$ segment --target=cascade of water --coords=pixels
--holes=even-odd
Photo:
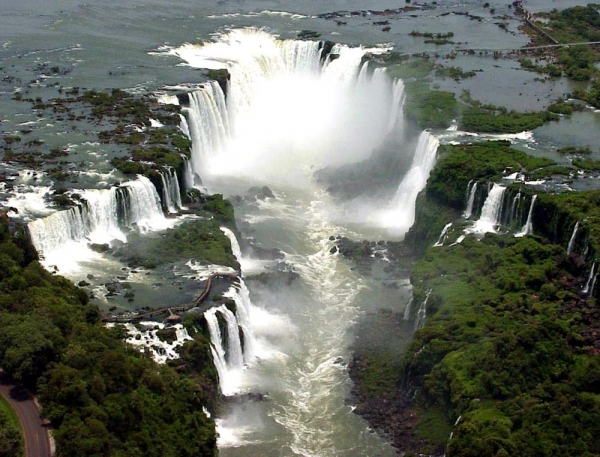
[[[223,296],[234,300],[236,304],[236,315],[238,323],[243,332],[244,337],[243,354],[244,363],[250,363],[255,359],[256,355],[255,351],[256,345],[256,339],[250,321],[250,312],[252,304],[250,298],[249,291],[244,281],[240,277],[239,289],[235,287],[232,287],[225,292]]]
[[[496,183],[494,183],[487,196],[482,209],[481,217],[469,231],[471,233],[480,233],[495,232],[500,225],[500,221],[503,196],[506,188]]]
[[[220,227],[220,230],[229,238],[231,245],[232,252],[238,261],[239,262],[241,262],[242,258],[241,249],[238,241],[235,235],[229,228],[225,227]]]
[[[225,355],[229,369],[242,368],[244,361],[238,323],[236,317],[233,312],[228,309],[225,305],[221,305],[218,309],[226,321],[227,326],[228,338],[227,337],[228,345],[225,351]]]
[[[184,154],[180,154],[184,162],[183,183],[183,190],[188,191],[194,187],[194,180],[192,167],[189,158]],[[179,126],[181,130],[188,139],[193,140],[187,119],[183,114],[179,114],[181,120]]]
[[[163,229],[170,225],[165,218],[161,208],[160,199],[154,186],[148,178],[138,175],[136,180],[128,182],[116,189],[117,193],[122,192],[125,198],[123,214],[123,225],[127,227],[137,227],[140,231],[144,232]]]
[[[191,135],[187,119],[183,114],[179,114],[180,119],[180,123],[179,127],[180,129],[188,139],[191,139]]]
[[[527,220],[524,226],[522,227],[521,231],[514,235],[517,237],[521,237],[530,234],[532,231],[532,218],[534,205],[538,195],[534,195],[532,199],[528,214]]]
[[[520,204],[521,198],[521,192],[518,192],[516,196],[513,199],[512,205],[511,206],[510,217],[510,221],[508,221],[508,224],[512,224],[515,219],[517,215],[518,205]]]
[[[465,193],[465,200],[467,203],[469,198],[471,187],[471,186],[474,181],[472,178],[468,183],[467,186]]]
[[[49,216],[30,222],[28,228],[34,245],[50,265],[64,265],[77,257],[77,251],[81,251],[82,243],[89,242],[99,244],[109,243],[114,240],[127,241],[126,235],[123,229],[137,229],[143,232],[151,230],[162,230],[172,225],[165,217],[160,206],[160,200],[155,188],[149,179],[138,175],[138,179],[107,190],[86,190],[82,192],[83,203],[67,210],[55,212]]]
[[[175,169],[170,167],[160,173],[163,186],[163,202],[170,213],[176,213],[179,209],[183,209],[183,205],[181,200],[179,180]]]
[[[368,68],[368,62],[364,62],[364,63],[361,67],[360,71],[357,78],[357,84],[359,85],[363,83],[367,80]]]
[[[463,215],[464,219],[468,219],[472,216],[474,201],[478,183],[476,181],[470,180],[467,189],[467,203],[465,211]]]
[[[33,244],[42,255],[59,250],[67,240],[78,242],[86,239],[90,232],[90,227],[87,209],[85,206],[77,206],[64,211],[59,211],[49,216],[35,220],[29,223],[28,227]]]
[[[213,359],[219,378],[221,390],[223,394],[229,393],[229,389],[226,386],[228,369],[225,354],[225,350],[223,347],[223,342],[219,325],[216,315],[218,308],[211,308],[203,314],[207,323],[209,332],[211,339],[211,351]]]
[[[402,123],[404,116],[404,104],[406,96],[405,95],[405,88],[404,83],[401,79],[395,78],[393,84],[393,90],[392,105],[390,117],[388,127],[388,132],[393,131],[398,125],[402,125]],[[398,132],[398,136],[402,135],[403,131]]]
[[[219,37],[218,41],[197,46],[185,45],[171,51],[195,67],[227,69],[231,76],[226,101],[218,84],[208,84],[190,96],[190,107],[185,109],[193,142],[192,168],[210,188],[211,181],[222,175],[249,176],[267,181],[285,180],[289,184],[291,174],[300,174],[298,182],[306,178],[307,170],[332,165],[340,165],[365,159],[387,136],[391,125],[400,127],[401,103],[404,85],[399,80],[394,85],[384,70],[376,70],[370,78],[365,68],[360,85],[357,80],[365,52],[383,52],[377,49],[353,48],[336,44],[331,52],[338,58],[326,60],[321,66],[319,43],[309,41],[279,40],[263,31],[245,29],[232,31]]]
[[[592,294],[595,285],[596,275],[596,263],[594,262],[591,269],[589,274],[588,279],[584,288],[582,291],[585,294]]]
[[[400,79],[395,78],[392,83],[390,113],[387,128],[387,133],[394,131],[399,127],[402,127],[402,121],[404,116],[403,107],[405,99],[404,82]],[[357,90],[364,90],[367,86],[382,87],[387,87],[391,84],[386,68],[376,68],[369,79],[368,70],[369,62],[365,62],[361,68],[357,80]],[[402,129],[396,131],[397,138],[402,136]]]
[[[448,229],[452,226],[452,222],[451,222],[447,224],[446,224],[443,229],[437,241],[433,246],[436,247],[443,246],[443,244],[447,236]]]
[[[416,331],[422,328],[425,324],[426,317],[427,313],[427,303],[430,295],[433,290],[429,289],[426,294],[425,298],[419,307],[415,321],[414,330]]]
[[[172,198],[179,209],[184,209],[181,198],[181,190],[179,181],[178,176],[175,169],[171,169],[172,176],[170,189]]]
[[[410,319],[410,315],[413,302],[414,302],[414,298],[412,296],[406,305],[403,316],[403,320],[407,321]]]
[[[567,247],[567,255],[572,255],[575,244],[576,237],[579,226],[579,221],[577,221],[575,225]]]
[[[392,205],[393,209],[391,215],[386,215],[386,218],[393,217],[394,221],[387,221],[388,228],[390,226],[402,234],[413,225],[415,217],[415,204],[418,193],[424,188],[431,171],[435,163],[437,149],[439,145],[437,138],[427,131],[423,131],[420,136],[410,170],[407,173],[402,180],[392,200]]]
[[[194,186],[194,174],[192,168],[191,162],[188,157],[183,154],[180,154],[184,162],[183,185],[185,191],[191,190]]]
[[[225,96],[217,81],[209,81],[201,89],[189,94],[189,108],[184,108],[184,112],[190,117],[189,132],[192,139],[192,168],[202,176],[207,170],[208,161],[211,156],[217,155],[226,149],[230,138],[230,125],[228,112],[226,108]]]
[[[194,67],[227,68],[231,76],[224,112],[218,112],[230,122],[223,148],[210,149],[201,145],[208,133],[194,130],[207,130],[212,123],[197,124],[191,116],[199,107],[191,105],[187,112],[193,144],[192,170],[202,177],[203,184],[218,191],[223,187],[249,181],[287,190],[314,183],[312,170],[364,160],[389,137],[390,116],[394,109],[402,109],[392,99],[401,97],[400,83],[393,91],[392,82],[384,71],[373,72],[372,77],[365,69],[360,84],[358,76],[366,49],[336,45],[332,52],[337,58],[328,58],[322,63],[318,43],[279,40],[262,31],[238,30],[219,36],[214,42],[197,46],[187,45],[173,51]],[[323,223],[327,218],[314,212],[327,201],[317,192],[314,204],[308,204],[303,195],[297,202],[298,208],[289,205],[292,215],[278,213],[281,223],[278,233],[298,237],[289,247],[295,252],[289,258],[303,279],[301,296],[308,298],[306,307],[281,305],[282,311],[301,326],[290,345],[269,364],[257,364],[251,369],[252,381],[266,382],[278,398],[265,413],[283,427],[292,441],[283,445],[300,455],[339,455],[342,448],[336,435],[359,437],[364,429],[364,424],[354,424],[357,419],[342,413],[343,401],[338,402],[340,387],[347,381],[347,376],[335,361],[345,354],[347,326],[358,312],[355,300],[356,278],[326,249],[310,252],[325,239]],[[270,342],[277,344],[291,335],[270,322],[282,322],[288,319],[271,317],[263,322],[265,311],[246,302],[244,307],[235,297],[245,302],[244,286],[235,293],[231,292],[236,304],[236,318],[243,335],[243,356],[246,363],[252,353],[252,328],[245,323],[248,317],[257,333],[261,360]],[[240,371],[227,367],[229,356],[223,356],[224,366],[220,373],[221,391],[235,391],[232,380]],[[333,417],[342,423],[333,434],[323,427],[321,417]],[[225,343],[229,347],[229,329],[224,328],[224,316],[217,312]],[[297,210],[303,216],[298,227],[289,225]],[[362,447],[365,439],[362,435],[354,445],[344,441],[343,446]],[[272,241],[276,247],[283,247],[277,235]],[[378,452],[357,452],[363,455],[383,455]],[[288,199],[274,202],[277,208]],[[319,315],[312,320],[313,308]],[[263,236],[262,228],[256,231]]]

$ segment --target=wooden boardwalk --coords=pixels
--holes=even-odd
[[[145,319],[149,319],[157,315],[167,313],[171,315],[183,312],[198,306],[207,298],[210,293],[212,285],[214,279],[219,278],[228,278],[237,279],[240,275],[237,273],[215,273],[210,275],[206,282],[205,287],[201,294],[193,301],[184,305],[154,309],[149,311],[129,316],[104,316],[101,321],[108,322],[120,323],[137,322]]]

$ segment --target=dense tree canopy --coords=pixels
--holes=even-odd
[[[121,328],[107,328],[100,322],[98,309],[89,303],[85,292],[62,277],[50,274],[36,261],[23,231],[10,232],[8,218],[3,215],[0,219],[0,352],[0,365],[15,379],[37,392],[45,415],[54,425],[58,456],[208,456],[216,454],[215,423],[204,414],[203,407],[213,409],[217,391],[217,376],[210,359],[208,341],[199,332],[183,353],[183,370],[157,365],[146,355],[141,354],[123,342],[124,334]],[[13,433],[7,429],[0,433],[0,456],[7,449],[12,449]]]

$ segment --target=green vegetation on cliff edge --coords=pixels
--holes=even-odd
[[[202,405],[215,410],[214,402],[218,395],[217,375],[211,361],[209,340],[200,333],[194,334],[194,341],[186,344],[180,363],[186,368],[181,372],[168,365],[158,366],[150,358],[124,343],[125,332],[120,328],[107,328],[100,322],[98,308],[88,303],[87,293],[64,278],[47,272],[38,262],[23,227],[11,234],[8,219],[3,213],[0,218],[0,366],[14,378],[36,392],[43,407],[43,413],[52,423],[57,445],[57,454],[61,456],[181,456],[216,455],[215,423],[202,412]],[[10,436],[3,434],[2,446],[7,445]]]

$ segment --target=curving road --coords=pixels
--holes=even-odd
[[[31,394],[24,388],[11,383],[7,377],[0,371],[0,393],[10,404],[17,414],[20,421],[24,436],[25,442],[25,455],[28,457],[51,457],[50,447],[47,430],[43,425],[39,410]]]

